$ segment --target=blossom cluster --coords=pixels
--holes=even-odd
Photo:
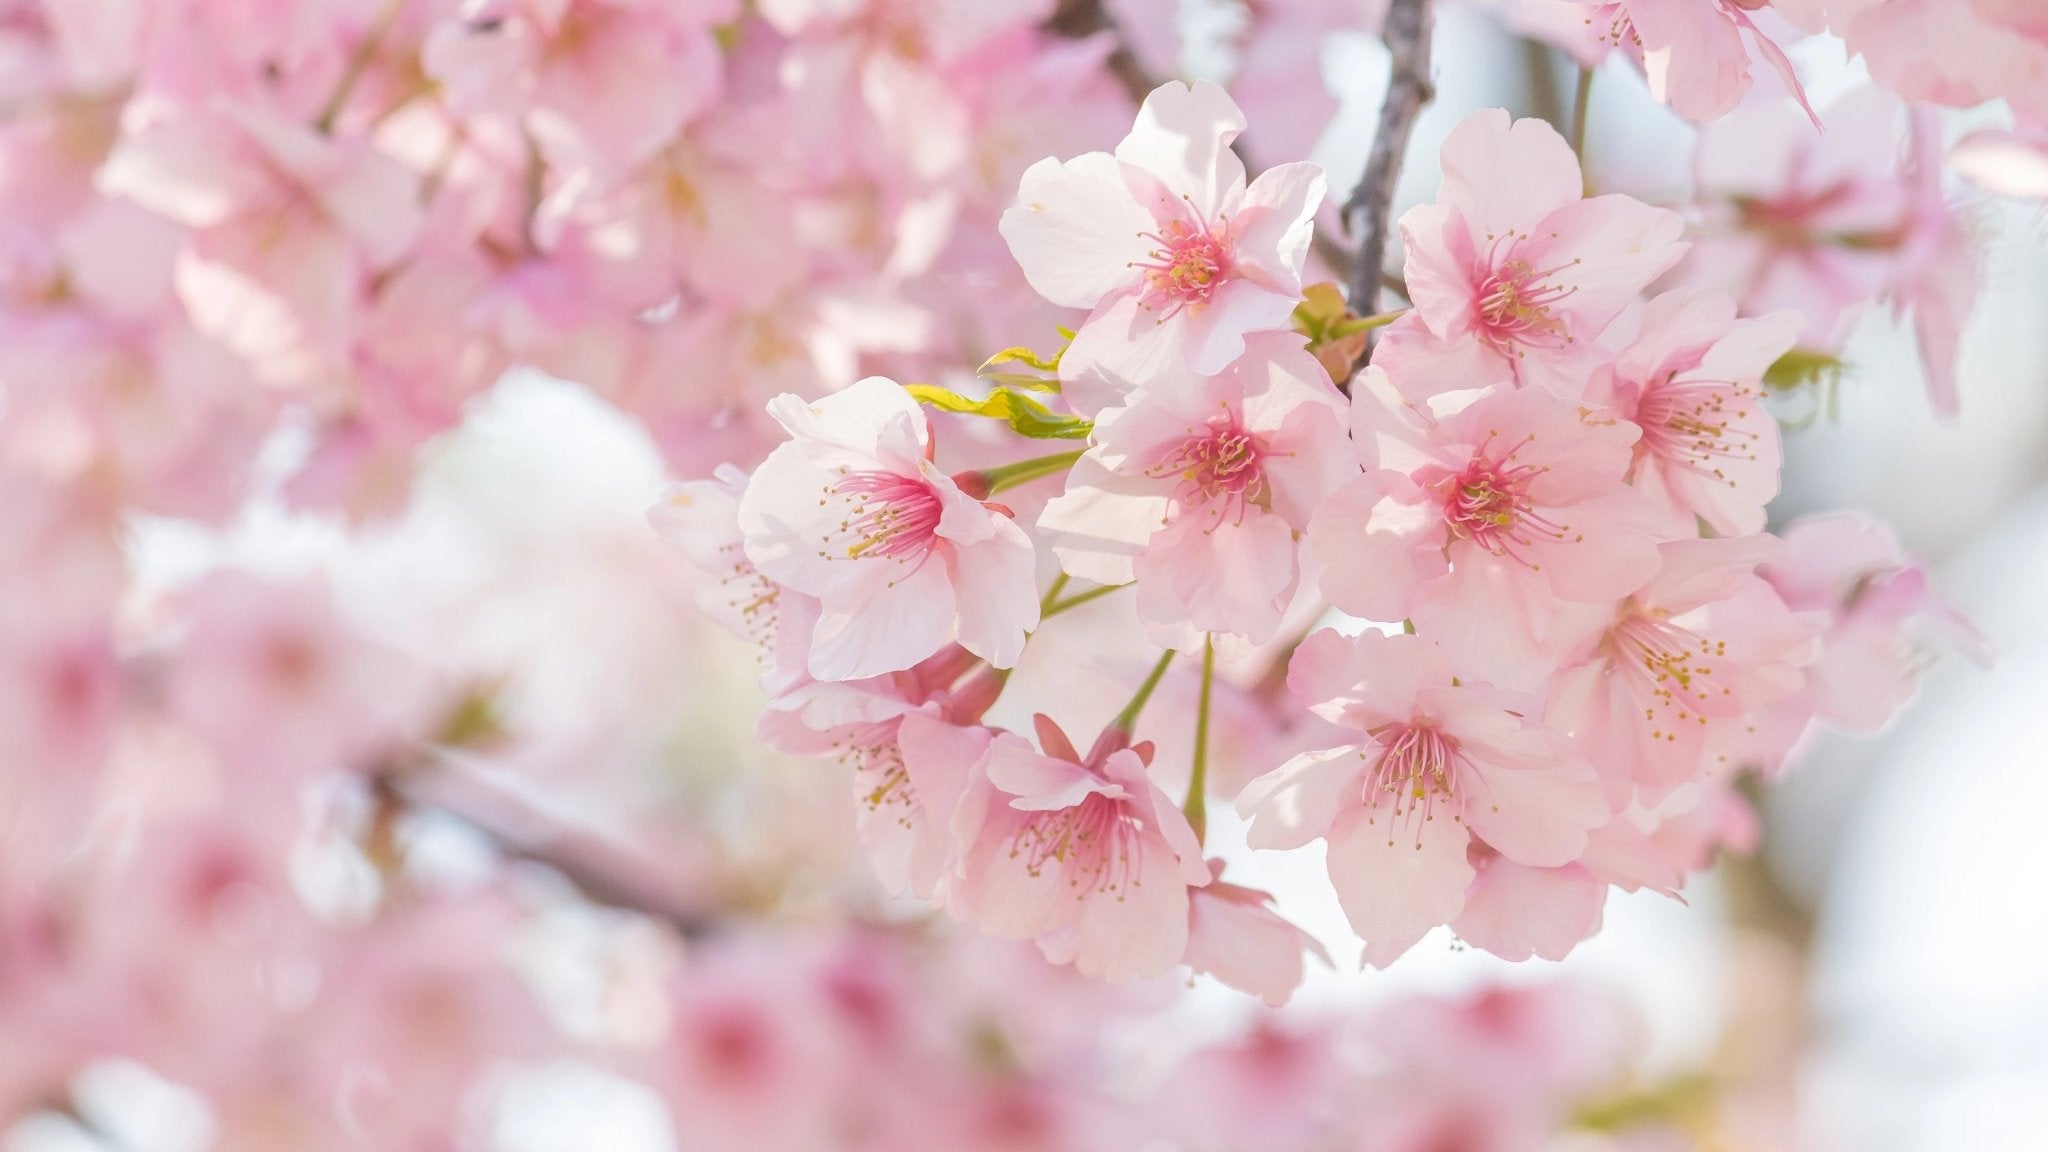
[[[1938,413],[1961,403],[1958,346],[1984,271],[1943,166],[2001,194],[2048,200],[2048,36],[2031,0],[1503,0],[1493,8],[1589,65],[1618,53],[1700,134],[1689,191],[1658,204],[1590,191],[1641,180],[1497,110],[1465,119],[1442,152],[1443,192],[1406,216],[1397,310],[1343,292],[1342,183],[1305,162],[1337,108],[1314,62],[1333,33],[1375,33],[1384,3],[1259,0],[1223,35],[1225,82],[1156,85],[1205,54],[1163,0],[6,0],[0,12],[0,1032],[0,1134],[140,1147],[102,1091],[139,1065],[200,1099],[219,1148],[531,1147],[508,1111],[563,1079],[633,1085],[690,1148],[1131,1147],[1134,1132],[1197,1147],[1319,1147],[1353,1138],[1526,1149],[1579,1122],[1618,1048],[1575,1045],[1547,996],[1504,993],[1316,1033],[1269,1027],[1197,1054],[1158,1098],[1133,1106],[1101,1022],[1140,1019],[1173,989],[1098,985],[1192,970],[1278,1004],[1324,952],[1223,844],[1227,809],[1265,850],[1326,843],[1332,882],[1378,965],[1438,924],[1503,957],[1559,956],[1596,929],[1610,888],[1668,891],[1755,832],[1737,781],[1777,771],[1816,723],[1874,732],[1912,696],[1932,638],[1982,648],[1886,527],[1849,512],[1768,527],[1783,394],[1841,374],[1849,329],[1876,307],[1911,320]],[[1783,54],[1797,29],[1840,37],[1878,83],[1808,108]],[[1993,99],[2015,114],[1947,152],[1932,109]],[[763,707],[751,740],[728,726],[756,705],[707,618],[758,648]],[[839,776],[793,775],[779,754],[837,759]]]
[[[1743,315],[1725,291],[1650,288],[1687,253],[1681,216],[1623,195],[1585,196],[1579,159],[1553,128],[1491,109],[1468,117],[1444,141],[1440,195],[1401,217],[1408,308],[1388,318],[1369,364],[1339,387],[1294,320],[1323,177],[1303,163],[1248,176],[1231,145],[1246,121],[1222,89],[1201,83],[1156,89],[1117,149],[1030,167],[1001,229],[1028,281],[1053,303],[1085,312],[1033,400],[1003,384],[989,394],[1038,413],[1026,435],[1086,438],[1083,449],[949,473],[920,397],[959,411],[965,398],[874,377],[815,402],[786,394],[768,406],[790,437],[752,472],[677,486],[654,519],[721,581],[710,600],[765,647],[763,739],[790,752],[835,753],[850,765],[870,849],[890,885],[1106,980],[1159,976],[1182,964],[1279,1001],[1322,947],[1278,917],[1263,894],[1228,885],[1202,845],[1208,801],[1234,803],[1254,848],[1287,850],[1326,840],[1329,876],[1372,965],[1387,965],[1439,925],[1506,958],[1561,957],[1597,929],[1608,889],[1676,891],[1717,845],[1744,837],[1729,791],[1742,771],[1776,772],[1810,721],[1882,722],[1918,659],[1909,629],[1952,618],[1876,527],[1828,520],[1765,532],[1782,453],[1762,381],[1807,326],[1800,314]],[[1085,745],[1036,708],[1031,735],[984,723],[1029,639],[1078,579],[1097,598],[1121,587],[1159,662],[1128,706]],[[1218,653],[1284,665],[1287,693],[1254,697],[1253,708],[1311,749],[1229,772],[1242,787],[1215,791],[1204,760]],[[1135,719],[1177,651],[1198,657],[1201,707],[1184,801],[1166,794],[1153,742],[1135,740]],[[1885,642],[1843,659],[1846,620],[1875,610]],[[1058,476],[1065,487],[1029,515],[991,497]],[[1867,540],[1863,547],[1793,546],[1839,534]],[[1057,565],[1057,583],[1041,597],[1039,569]]]

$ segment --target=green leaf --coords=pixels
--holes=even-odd
[[[1085,439],[1093,429],[1092,422],[1076,416],[1054,412],[1032,397],[1007,387],[997,387],[984,399],[974,399],[934,385],[913,384],[904,386],[913,397],[940,410],[1003,420],[1021,435],[1035,439]]]
[[[1763,383],[1769,389],[1776,392],[1790,392],[1805,386],[1830,386],[1839,383],[1849,366],[1839,358],[1827,353],[1795,347],[1780,357],[1764,372]]]

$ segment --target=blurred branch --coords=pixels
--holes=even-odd
[[[1078,40],[1106,31],[1112,34],[1115,45],[1106,61],[1106,68],[1122,85],[1134,104],[1140,104],[1162,82],[1146,70],[1133,51],[1127,38],[1099,0],[1062,0],[1043,28],[1054,34]]]
[[[1422,108],[1435,94],[1429,75],[1431,19],[1428,0],[1391,0],[1383,33],[1392,58],[1389,87],[1364,173],[1343,206],[1343,217],[1358,239],[1356,255],[1350,265],[1349,298],[1352,308],[1363,315],[1377,312],[1393,197],[1414,125]]]
[[[436,748],[425,748],[398,757],[370,775],[370,786],[381,803],[445,815],[480,833],[506,858],[542,865],[561,875],[592,902],[638,913],[669,925],[686,939],[704,936],[716,929],[717,918],[697,891],[671,880],[679,871],[610,837],[573,827],[512,791],[468,769]]]

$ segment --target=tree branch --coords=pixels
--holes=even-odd
[[[1361,315],[1377,313],[1391,208],[1401,166],[1419,111],[1435,94],[1429,75],[1431,19],[1428,0],[1391,0],[1382,34],[1392,56],[1389,86],[1366,167],[1344,206],[1343,215],[1358,242],[1349,280],[1349,305]]]
[[[667,924],[686,939],[714,932],[718,919],[706,894],[685,883],[669,881],[677,871],[615,839],[577,828],[535,808],[530,802],[445,758],[429,754],[372,775],[372,788],[412,809],[438,812],[476,829],[505,857],[543,865],[565,878],[591,902],[638,913]]]
[[[1131,49],[1128,39],[1099,0],[1062,0],[1043,27],[1049,32],[1072,39],[1080,39],[1102,32],[1111,32],[1116,44],[1106,61],[1106,68],[1122,85],[1134,104],[1140,104],[1162,82],[1149,74]]]

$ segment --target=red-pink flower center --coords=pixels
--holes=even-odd
[[[1642,429],[1641,450],[1673,466],[1734,487],[1737,483],[1727,476],[1722,463],[1729,460],[1755,462],[1760,435],[1733,423],[1749,417],[1757,393],[1754,388],[1725,381],[1681,381],[1668,376],[1663,382],[1646,388],[1634,418]]]
[[[1180,309],[1205,303],[1230,274],[1230,247],[1222,229],[1208,228],[1179,219],[1165,222],[1158,232],[1141,235],[1158,245],[1147,254],[1147,260],[1133,264],[1143,270],[1149,290],[1145,305],[1172,314]]]
[[[1420,849],[1421,824],[1433,821],[1441,805],[1453,822],[1462,822],[1462,806],[1455,787],[1457,767],[1462,758],[1456,742],[1426,720],[1389,726],[1373,733],[1377,743],[1359,751],[1360,759],[1370,761],[1360,799],[1368,810],[1367,824],[1378,825],[1383,816],[1387,820],[1390,848],[1395,842],[1396,825],[1412,829]]]
[[[1510,256],[1504,260],[1496,260],[1481,281],[1478,292],[1481,337],[1497,347],[1505,345],[1529,345],[1559,347],[1573,342],[1563,321],[1554,314],[1553,308],[1576,293],[1577,286],[1560,281],[1559,276],[1578,264],[1578,260],[1542,270],[1523,257]]]
[[[1247,506],[1268,507],[1271,499],[1263,464],[1267,452],[1260,438],[1239,426],[1228,413],[1213,419],[1207,427],[1190,428],[1188,437],[1165,454],[1146,474],[1156,478],[1179,477],[1173,496],[1183,508],[1213,507],[1217,524],[1229,518],[1241,522]]]
[[[1470,541],[1488,553],[1537,567],[1524,552],[1529,546],[1543,540],[1556,541],[1574,538],[1570,525],[1556,522],[1535,506],[1529,489],[1548,468],[1516,463],[1514,458],[1529,441],[1525,440],[1496,461],[1484,447],[1474,454],[1464,470],[1441,481],[1444,520],[1452,538]]]
[[[1021,858],[1030,876],[1039,877],[1048,867],[1062,869],[1077,899],[1100,893],[1122,899],[1126,891],[1141,884],[1141,853],[1137,844],[1139,830],[1124,801],[1093,792],[1077,804],[1064,809],[1035,813],[1016,835],[1011,848],[1012,858]]]
[[[822,558],[856,560],[886,558],[902,563],[921,562],[931,551],[942,512],[942,501],[923,478],[882,471],[848,472],[825,490],[819,504],[841,501],[843,515],[834,532],[822,537]]]

